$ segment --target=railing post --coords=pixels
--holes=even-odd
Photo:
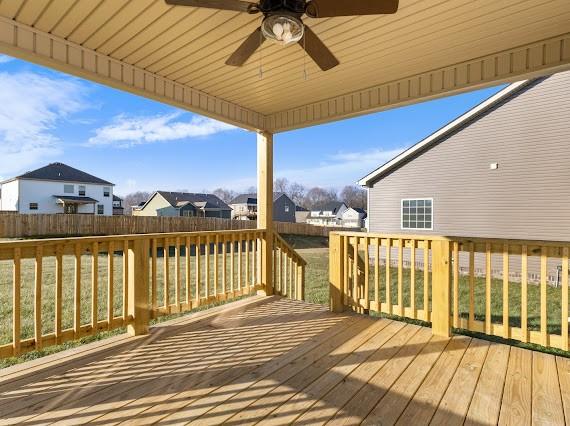
[[[257,228],[265,230],[265,236],[262,242],[261,283],[264,287],[266,295],[274,295],[273,280],[273,252],[274,248],[273,222],[273,135],[268,132],[259,132],[257,136],[257,178],[258,182],[257,195],[258,208],[257,217]]]
[[[332,232],[329,235],[329,265],[330,297],[330,308],[332,312],[344,312],[343,296],[342,292],[343,286],[344,266],[345,262],[342,258],[343,252],[343,240],[340,234]]]
[[[128,266],[129,270],[128,277],[128,314],[133,317],[133,321],[128,325],[128,333],[132,336],[142,335],[148,333],[149,319],[149,300],[148,296],[149,278],[149,240],[135,239],[131,244],[128,251]]]
[[[431,242],[432,254],[432,331],[434,335],[446,337],[450,337],[451,333],[451,325],[450,316],[451,312],[450,305],[450,287],[451,283],[450,276],[451,269],[450,262],[450,242],[443,240],[435,240]]]

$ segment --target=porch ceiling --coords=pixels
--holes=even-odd
[[[563,0],[540,1],[532,0],[400,0],[400,9],[396,15],[305,20],[341,60],[337,68],[324,73],[307,57],[308,80],[303,79],[304,54],[299,46],[280,47],[266,42],[262,50],[263,78],[259,78],[260,55],[256,54],[241,68],[229,67],[223,62],[259,23],[259,17],[231,12],[168,6],[161,0],[0,0],[0,51],[232,123],[245,128],[280,131],[331,121],[445,94],[570,68],[570,2]]]

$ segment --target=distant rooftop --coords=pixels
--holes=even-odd
[[[113,185],[112,183],[62,163],[56,162],[32,171],[27,172],[9,180],[20,179],[54,181],[58,181],[82,183],[100,184],[105,185]]]

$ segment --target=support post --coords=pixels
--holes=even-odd
[[[133,317],[133,321],[128,325],[128,333],[132,336],[147,334],[149,326],[149,305],[148,301],[149,273],[149,240],[133,240],[128,251],[128,266],[129,270],[128,279],[128,315]]]
[[[273,295],[273,232],[273,134],[269,132],[259,132],[257,138],[257,228],[266,230],[265,237],[262,242],[261,277],[261,283],[264,287],[266,296]]]
[[[343,282],[345,259],[342,259],[343,251],[343,239],[340,234],[333,232],[329,233],[329,266],[330,308],[332,312],[343,312],[345,308],[343,301],[344,298],[342,293],[343,287]]]
[[[450,262],[450,245],[449,241],[441,240],[435,240],[431,243],[432,251],[432,330],[434,335],[445,337],[450,337],[451,333],[451,324],[450,317],[451,313],[450,304],[450,287],[451,283],[450,276],[451,269]]]

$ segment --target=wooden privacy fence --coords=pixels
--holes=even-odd
[[[255,221],[242,221],[216,218],[172,217],[122,216],[76,215],[53,214],[0,214],[0,238],[27,238],[108,235],[123,235],[157,233],[187,232],[229,230],[255,229],[257,225]],[[274,229],[281,234],[290,234],[328,237],[330,230],[342,230],[344,229],[322,227],[299,223],[275,222]]]
[[[568,301],[569,252],[570,242],[556,242],[472,238],[342,233],[330,233],[330,248],[331,310],[340,311],[348,307],[360,312],[372,311],[431,322],[434,334],[449,335],[451,327],[565,350],[569,349],[568,324],[569,320]],[[475,258],[482,255],[485,260],[485,273],[476,275]],[[559,269],[560,286],[549,284],[549,271]],[[512,281],[510,271],[516,265],[520,270],[519,279]],[[539,266],[538,273],[530,272],[530,264]],[[528,278],[537,274],[540,278],[537,284]],[[465,262],[468,266],[465,271],[459,267]]]
[[[264,230],[221,231],[55,239],[0,242],[0,358],[18,355],[33,350],[94,334],[103,330],[111,330],[126,326],[131,334],[135,335],[147,332],[150,318],[189,310],[201,305],[232,299],[263,289],[262,276]],[[276,293],[291,298],[302,299],[304,291],[304,274],[305,262],[285,241],[273,233],[274,264]]]

